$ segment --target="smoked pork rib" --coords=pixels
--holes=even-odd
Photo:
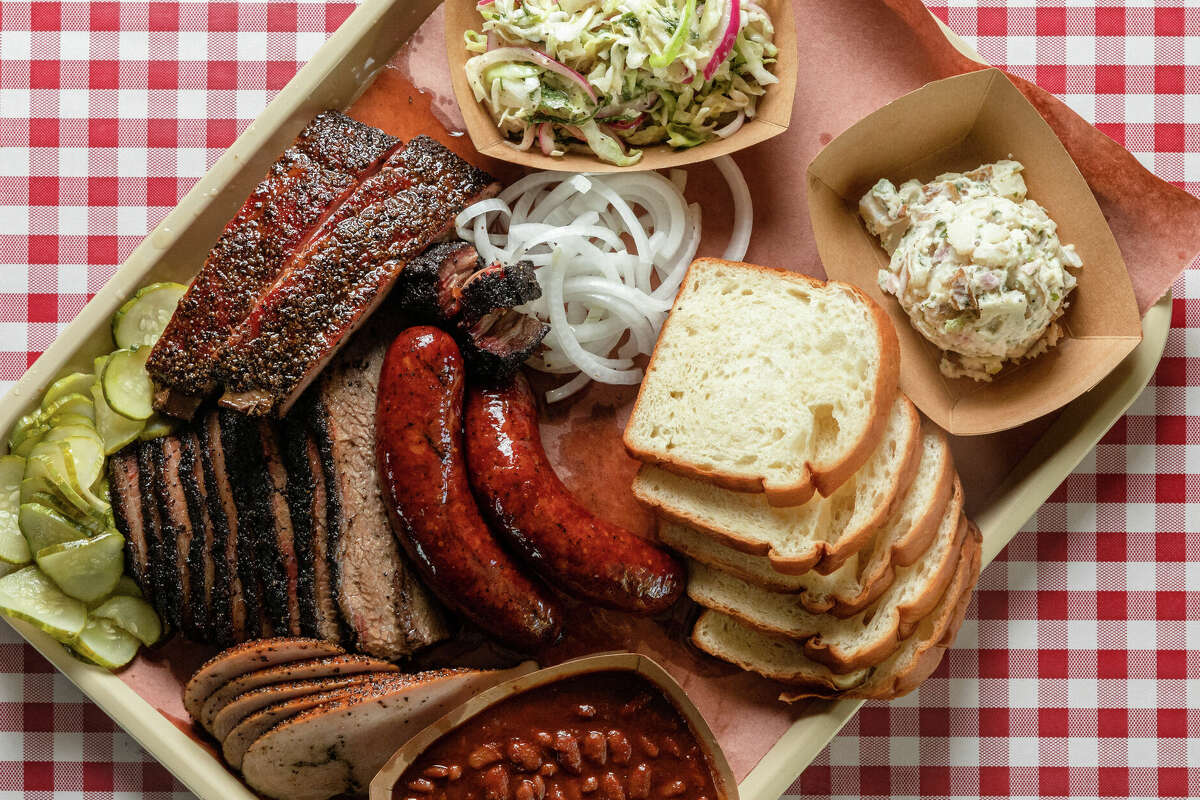
[[[378,173],[365,180],[341,206],[330,221],[296,256],[284,275],[230,337],[217,370],[227,389],[220,404],[251,414],[285,413],[356,327],[368,317],[387,294],[406,263],[451,230],[455,216],[476,200],[494,195],[499,188],[491,178],[428,137],[419,136],[389,157]]]
[[[399,143],[395,138],[333,110],[318,115],[275,163],[221,235],[152,352],[147,367],[156,383],[155,406],[161,411],[190,420],[202,399],[217,389],[212,370],[231,332],[244,320],[264,293],[270,291],[293,252],[324,222],[365,176],[371,174]]]

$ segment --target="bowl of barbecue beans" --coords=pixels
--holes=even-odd
[[[584,657],[525,675],[484,691],[401,746],[370,784],[370,800],[647,800],[665,798],[684,800],[738,800],[737,783],[707,724],[674,679],[654,661],[631,652]]]

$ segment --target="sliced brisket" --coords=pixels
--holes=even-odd
[[[155,595],[150,546],[144,521],[138,463],[138,444],[133,444],[110,457],[108,462],[109,492],[115,525],[125,540],[126,569],[137,583],[148,601],[153,603]]]
[[[208,642],[226,647],[240,640],[235,632],[231,601],[231,569],[228,557],[229,528],[212,464],[210,415],[205,415],[195,424],[191,446],[194,450],[192,479],[199,501],[200,539],[203,543],[203,567],[205,600],[208,611]],[[244,629],[244,618],[238,621],[238,633]]]
[[[158,439],[139,443],[138,448],[138,465],[139,487],[142,503],[142,514],[148,547],[150,569],[152,576],[154,603],[163,624],[176,630],[180,629],[178,576],[176,570],[174,539],[166,533],[161,514],[159,485],[161,481],[163,456],[162,441]]]
[[[257,421],[223,409],[219,414],[220,441],[223,454],[224,470],[236,511],[236,572],[240,585],[239,595],[245,607],[246,635],[249,639],[265,636],[272,630],[266,607],[264,582],[259,579],[267,565],[259,565],[260,541],[272,535],[267,485]]]
[[[163,541],[162,554],[174,560],[171,577],[178,590],[179,625],[185,636],[196,641],[208,641],[207,614],[204,592],[203,558],[204,548],[202,522],[199,518],[199,495],[192,476],[194,448],[185,447],[184,439],[190,437],[187,432],[158,439],[161,454],[159,473],[156,477]]]
[[[263,455],[263,463],[269,491],[268,499],[272,536],[263,538],[260,551],[260,564],[263,568],[264,582],[269,584],[266,593],[269,608],[278,606],[271,616],[276,635],[300,636],[301,620],[298,593],[299,573],[294,541],[294,530],[288,503],[288,478],[277,430],[273,423],[261,421],[258,426]]]
[[[363,182],[336,212],[334,219],[295,256],[286,273],[235,331],[222,354],[218,372],[227,385],[221,404],[251,414],[285,413],[357,326],[367,318],[387,294],[405,264],[451,230],[455,216],[474,201],[494,194],[498,188],[491,178],[428,137],[419,136],[389,157],[379,172]]]
[[[219,411],[207,412],[196,427],[199,443],[206,501],[207,523],[211,525],[213,533],[214,586],[213,607],[214,620],[221,623],[214,627],[214,641],[220,644],[241,642],[258,637],[260,630],[257,618],[249,616],[242,585],[238,559],[239,531],[236,505],[227,471]]]
[[[263,294],[271,288],[290,256],[334,210],[363,177],[373,172],[399,142],[377,129],[330,110],[317,116],[275,163],[221,235],[153,351],[147,366],[157,385],[155,407],[176,416],[191,418],[202,398],[216,390],[212,369],[232,330],[245,319]]]
[[[394,661],[449,635],[443,614],[415,574],[393,536],[382,500],[374,458],[375,399],[383,358],[395,327],[380,318],[364,329],[329,367],[314,388],[313,415],[322,466],[326,477],[328,516],[328,540],[332,551],[329,563],[337,565],[331,576],[342,616],[352,634],[357,650]]]
[[[321,461],[317,439],[320,420],[314,409],[315,392],[307,392],[284,420],[283,432],[285,461],[288,474],[288,495],[298,570],[298,603],[302,635],[337,642],[345,642],[347,635],[339,614],[334,576],[336,565],[331,563],[328,533],[328,511],[325,471]]]

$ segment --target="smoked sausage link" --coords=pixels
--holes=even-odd
[[[415,327],[402,332],[390,347],[383,365],[377,401],[376,452],[384,499],[395,534],[437,597],[501,642],[522,651],[533,651],[556,640],[561,625],[561,610],[546,590],[523,573],[519,564],[503,550],[483,520],[470,490],[462,449],[461,429],[464,391],[463,359],[452,337],[434,327]]]
[[[685,572],[673,556],[626,529],[599,518],[579,504],[554,471],[541,444],[535,397],[524,376],[518,374],[513,382],[499,388],[472,386],[468,389],[465,434],[469,477],[480,507],[496,531],[551,584],[586,602],[635,613],[655,613],[671,607],[684,590]]]

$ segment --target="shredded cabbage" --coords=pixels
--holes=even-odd
[[[581,149],[618,166],[638,163],[641,147],[664,143],[676,148],[694,147],[722,134],[734,123],[754,117],[758,100],[767,85],[778,82],[769,69],[777,58],[772,21],[764,10],[753,2],[733,0],[495,0],[478,8],[483,18],[482,31],[467,31],[463,45],[475,55],[466,64],[467,76],[477,100],[484,103],[505,137],[528,148],[535,140],[548,156]],[[736,39],[720,65],[711,69],[710,62],[736,24]],[[513,48],[525,48],[525,56],[515,56]]]

